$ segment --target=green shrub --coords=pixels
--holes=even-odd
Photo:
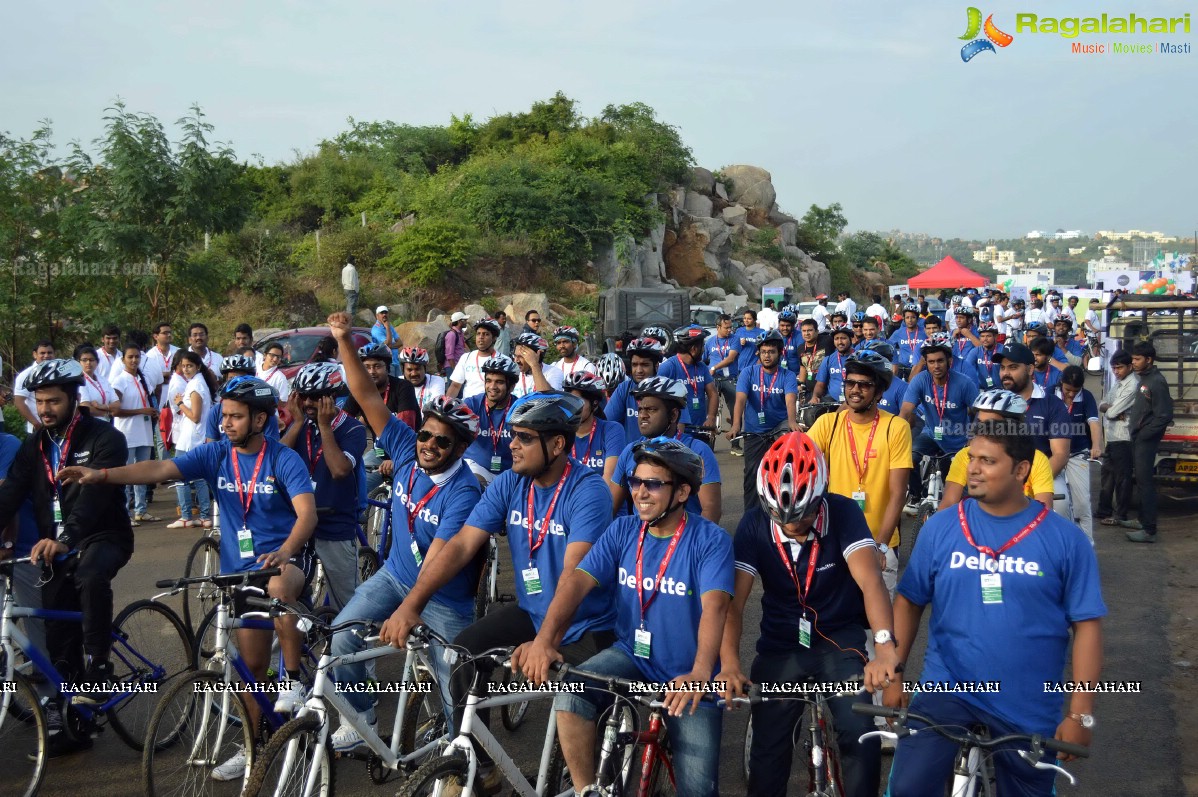
[[[420,286],[425,286],[448,278],[457,269],[467,264],[476,251],[469,227],[459,223],[439,220],[423,220],[392,237],[390,251],[380,259],[380,266],[398,276],[407,279]]]
[[[14,405],[10,404],[4,407],[2,411],[3,415],[3,423],[4,431],[15,436],[19,439],[24,440],[26,436],[25,422]]]

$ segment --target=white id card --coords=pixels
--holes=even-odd
[[[643,629],[637,629],[634,633],[634,656],[646,659],[650,657],[651,643],[651,633]]]
[[[55,538],[60,537],[63,531],[63,517],[61,503],[59,498],[55,497],[52,503],[53,521],[55,525]]]
[[[811,648],[811,640],[812,624],[806,617],[802,617],[799,623],[799,643],[805,648]]]
[[[858,505],[860,509],[864,512],[866,503],[866,494],[863,490],[859,490],[852,493],[851,497]]]
[[[502,458],[498,455],[493,455],[490,462],[490,471],[494,473],[499,473],[502,469]]]
[[[238,546],[241,559],[254,559],[254,554],[252,532],[247,528],[243,527],[237,533]]]
[[[526,594],[531,596],[542,593],[542,587],[538,568],[534,566],[530,566],[522,571],[522,578]]]
[[[415,540],[411,540],[411,550],[418,567],[422,565],[423,557]]]
[[[1001,574],[997,573],[986,573],[980,575],[982,599],[983,604],[1000,604],[1003,602],[1002,597]]]
[[[939,441],[943,440],[944,434],[944,430],[942,426],[935,426],[933,432],[934,440]]]

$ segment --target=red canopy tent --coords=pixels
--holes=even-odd
[[[981,275],[967,268],[950,256],[946,256],[934,266],[912,278],[907,283],[910,288],[921,289],[971,287],[982,287],[988,284],[989,280]]]

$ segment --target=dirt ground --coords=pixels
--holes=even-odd
[[[1162,508],[1162,515],[1174,515],[1168,518],[1163,517],[1161,541],[1165,546],[1169,562],[1167,587],[1165,592],[1170,618],[1167,635],[1171,654],[1172,672],[1169,683],[1175,699],[1178,743],[1181,754],[1181,773],[1187,795],[1198,795],[1198,717],[1196,693],[1198,686],[1198,570],[1193,564],[1198,557],[1198,525],[1192,521],[1198,511],[1198,500],[1190,499],[1181,503],[1171,512],[1167,502]]]

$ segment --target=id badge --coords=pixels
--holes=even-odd
[[[697,396],[692,397],[691,404],[691,408],[694,410],[699,410],[699,400]]]
[[[237,533],[237,538],[239,553],[241,559],[254,559],[254,551],[252,533],[248,528],[243,527]]]
[[[637,629],[634,633],[634,656],[646,659],[650,657],[651,645],[651,633],[644,629]]]
[[[422,566],[423,561],[423,557],[415,540],[411,540],[411,550],[414,558],[418,566]]]
[[[866,503],[866,494],[863,490],[859,490],[852,493],[851,497],[858,505],[860,509],[864,512]]]
[[[61,536],[63,529],[63,519],[61,503],[59,498],[55,497],[52,502],[53,521],[55,525],[55,538]]]
[[[526,594],[530,596],[542,593],[542,587],[538,568],[534,566],[530,566],[522,571],[522,578]]]
[[[799,623],[799,644],[805,648],[811,648],[811,640],[812,624],[806,617],[802,617]]]
[[[316,481],[313,477],[310,481],[313,492],[315,493],[317,489],[317,483]]]
[[[934,440],[938,441],[942,441],[944,436],[944,431],[942,426],[935,426],[933,432],[933,436]]]
[[[986,386],[989,388],[993,388],[994,384],[994,379],[990,376],[986,376]]]
[[[765,412],[758,412],[757,415],[758,424],[764,427],[767,424]]]
[[[986,573],[980,575],[982,599],[983,604],[1000,604],[1003,602],[1002,597],[1001,574],[997,573]]]
[[[502,468],[502,458],[498,455],[493,455],[490,464],[490,470],[494,473],[499,473]]]

